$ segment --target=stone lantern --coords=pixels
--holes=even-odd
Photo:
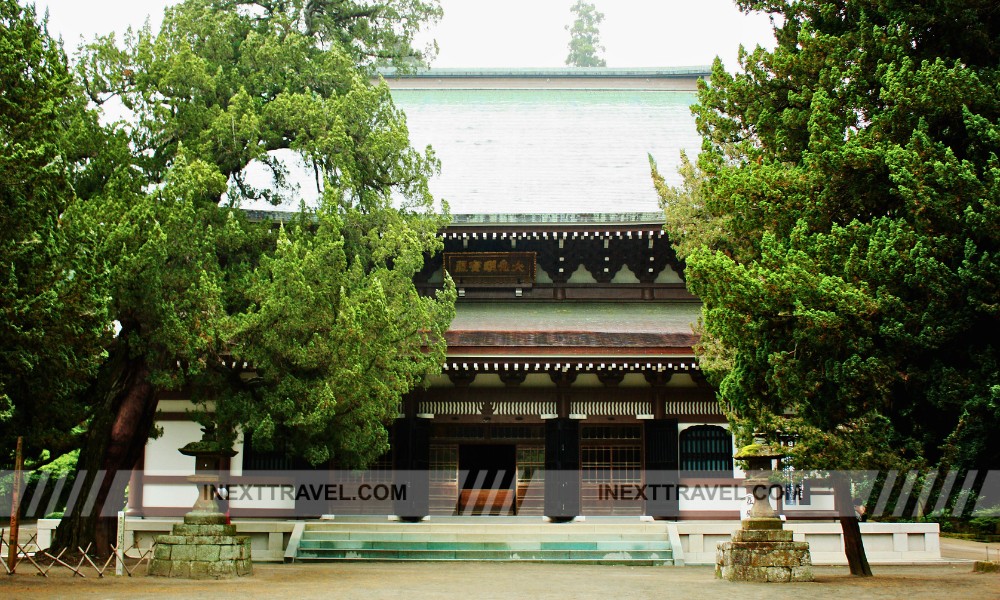
[[[794,542],[792,531],[783,529],[783,523],[770,504],[772,462],[784,456],[779,448],[763,443],[755,443],[741,449],[733,458],[747,462],[746,488],[754,500],[749,516],[743,520],[741,529],[732,533],[732,541],[719,543],[717,548],[716,577],[733,581],[772,582],[793,582],[812,581],[811,559],[808,542]]]
[[[195,457],[195,471],[193,475],[189,475],[187,479],[198,487],[199,495],[192,509],[185,517],[190,516],[196,518],[203,524],[225,524],[226,520],[225,514],[220,512],[216,498],[216,491],[220,482],[219,476],[223,463],[223,459],[231,458],[237,454],[233,449],[224,447],[216,440],[211,428],[205,428],[202,441],[192,442],[179,449],[180,454]]]
[[[199,493],[192,510],[184,515],[184,523],[173,526],[171,535],[157,536],[154,556],[148,571],[149,575],[188,578],[228,578],[252,574],[250,538],[246,536],[236,536],[236,526],[226,523],[227,516],[220,511],[216,499],[216,490],[220,480],[219,474],[224,459],[233,457],[237,452],[217,441],[212,427],[206,427],[201,441],[190,443],[179,449],[182,454],[195,457],[195,473],[187,478],[198,487]]]
[[[743,529],[782,529],[782,524],[780,518],[769,502],[769,498],[772,485],[770,476],[773,471],[773,461],[780,459],[783,455],[779,448],[764,443],[755,443],[740,449],[734,457],[735,459],[745,461],[747,465],[745,485],[747,491],[754,499],[748,518],[744,520]]]

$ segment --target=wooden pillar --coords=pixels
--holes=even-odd
[[[666,412],[667,384],[672,376],[672,372],[666,371],[646,372],[646,378],[651,390],[650,395],[654,420],[644,421],[644,459],[647,489],[646,514],[655,518],[670,519],[679,519],[678,487],[679,476],[678,420],[667,416]]]
[[[545,515],[554,521],[566,521],[578,516],[580,512],[580,446],[579,421],[567,418],[556,418],[547,421],[545,431],[545,494],[544,503]]]
[[[679,517],[678,489],[679,479],[678,440],[678,419],[664,419],[644,421],[644,445],[646,484],[647,485],[646,514],[656,518],[675,519]]]
[[[667,391],[666,386],[672,377],[672,371],[649,371],[645,373],[645,377],[650,386],[650,396],[651,410],[655,420],[661,420],[666,418],[666,403]]]
[[[544,509],[545,515],[556,521],[570,520],[580,514],[580,463],[579,422],[569,418],[572,405],[571,387],[577,376],[575,371],[559,371],[550,372],[550,376],[556,387],[557,418],[548,420],[545,429],[545,490]]]
[[[571,386],[577,376],[576,371],[555,371],[549,374],[551,379],[556,385],[556,399],[557,413],[559,418],[568,418],[571,412]]]
[[[419,520],[429,514],[429,479],[430,419],[412,418],[396,419],[393,429],[393,458],[395,474],[395,483],[405,485],[405,496],[395,503],[394,510],[402,520]]]

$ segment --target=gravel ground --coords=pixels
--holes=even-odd
[[[132,600],[174,598],[262,598],[328,598],[421,600],[426,599],[501,599],[522,598],[545,599],[586,598],[609,600],[662,597],[680,598],[773,599],[784,597],[879,598],[935,599],[940,598],[1000,598],[1000,575],[971,573],[971,563],[874,568],[875,578],[852,578],[844,567],[816,567],[816,582],[793,584],[743,584],[716,580],[711,567],[646,567],[496,563],[330,563],[325,564],[255,565],[254,577],[228,581],[192,581],[142,577],[74,579],[67,571],[53,572],[48,579],[22,572],[14,577],[0,577],[0,598],[19,599],[60,598],[126,598]]]
[[[995,561],[1000,546],[947,538],[941,538],[942,555],[948,563],[899,566],[874,566],[874,578],[852,578],[845,567],[815,567],[816,582],[796,584],[743,584],[715,580],[712,567],[643,567],[517,563],[416,563],[256,564],[254,577],[228,581],[171,580],[141,576],[97,579],[90,570],[85,579],[74,577],[66,569],[52,569],[49,578],[39,577],[29,563],[22,563],[15,577],[0,574],[0,599],[49,599],[118,598],[131,600],[176,598],[237,599],[320,598],[421,600],[426,599],[558,599],[571,598],[611,600],[660,597],[685,598],[768,599],[794,597],[939,599],[1000,599],[1000,574],[972,574],[972,560],[984,560],[987,550]]]

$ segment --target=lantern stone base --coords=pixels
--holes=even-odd
[[[766,523],[767,528],[743,529],[735,531],[732,535],[732,541],[719,543],[717,547],[716,577],[732,581],[763,582],[807,582],[813,580],[812,565],[808,542],[793,542],[793,531],[781,529],[780,520],[774,519],[778,524]]]
[[[147,575],[154,576],[199,579],[221,579],[252,575],[250,538],[246,536],[236,536],[235,526],[225,524],[225,516],[218,513],[195,512],[185,514],[184,523],[173,525],[172,534],[156,536],[156,545],[153,557]]]
[[[973,567],[973,571],[981,573],[1000,573],[1000,563],[993,561],[975,561]]]

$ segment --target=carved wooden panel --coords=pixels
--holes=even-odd
[[[444,257],[444,267],[458,286],[491,285],[505,285],[530,286],[535,282],[536,262],[536,254],[532,252],[445,252]]]

